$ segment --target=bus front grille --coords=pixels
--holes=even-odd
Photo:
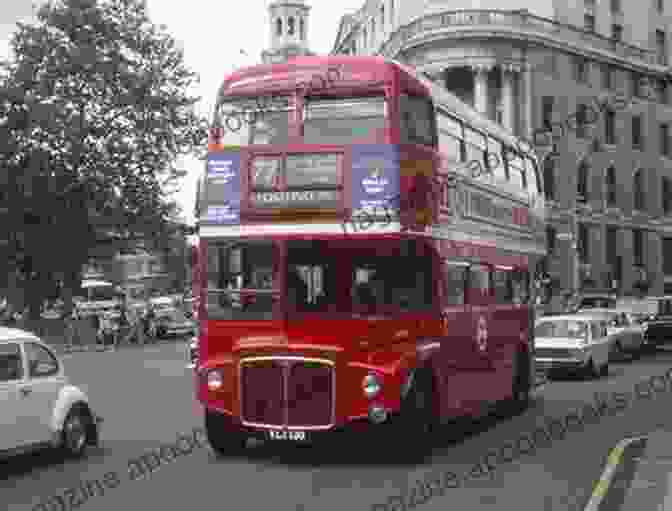
[[[326,429],[333,425],[335,417],[335,373],[332,363],[326,360],[297,357],[255,357],[241,360],[240,376],[241,414],[243,423],[249,426],[263,427],[267,426],[280,427],[290,427],[296,429]]]

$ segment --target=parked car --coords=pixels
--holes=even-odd
[[[642,326],[635,321],[631,314],[619,309],[596,309],[588,311],[580,311],[577,315],[588,315],[601,318],[607,322],[607,332],[611,339],[612,351],[611,355],[616,359],[620,359],[625,355],[630,355],[636,357],[641,354],[644,344],[644,330]]]
[[[153,337],[164,337],[168,335],[183,335],[194,334],[196,330],[196,326],[195,322],[189,319],[182,308],[175,305],[173,300],[169,298],[159,298],[152,300],[151,305],[154,312],[154,317],[149,326],[149,334]]]
[[[68,382],[61,362],[50,347],[33,334],[19,329],[0,327],[0,451],[3,455],[12,454],[41,446],[50,446],[58,448],[71,457],[82,457],[88,447],[99,443],[101,418],[93,412],[87,396],[82,390]]]
[[[546,371],[549,377],[560,371],[578,371],[590,377],[595,377],[608,374],[609,360],[609,355],[612,349],[613,337],[609,336],[607,329],[607,322],[600,316],[580,315],[568,315],[548,316],[541,318],[535,322],[535,363],[538,369]]]
[[[646,345],[654,347],[672,341],[672,296],[663,296],[661,297],[651,298],[657,302],[656,313],[647,319],[644,323],[644,334]]]

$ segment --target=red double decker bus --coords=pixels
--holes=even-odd
[[[227,77],[219,93],[203,181],[199,187],[199,234],[195,288],[200,328],[195,373],[197,398],[203,406],[208,437],[216,452],[227,455],[242,447],[249,436],[296,442],[313,441],[336,430],[375,429],[405,438],[396,448],[408,447],[415,453],[427,452],[435,427],[458,417],[488,413],[497,405],[520,411],[527,405],[533,380],[533,300],[532,271],[545,250],[541,179],[533,153],[522,151],[517,139],[445,91],[401,65],[378,57],[302,57],[287,63],[244,68]]]

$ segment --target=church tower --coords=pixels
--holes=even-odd
[[[305,4],[305,0],[272,0],[268,7],[270,22],[270,47],[262,52],[262,63],[278,63],[285,62],[292,57],[314,55],[308,48],[307,40],[309,12],[311,7]]]

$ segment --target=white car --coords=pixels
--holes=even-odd
[[[101,418],[92,411],[86,394],[79,388],[70,384],[64,373],[62,363],[49,346],[32,334],[23,330],[0,327],[0,453],[4,455],[17,453],[41,446],[50,446],[58,448],[71,457],[80,457],[84,455],[88,446],[99,444]]]
[[[612,349],[613,337],[608,336],[607,323],[604,319],[586,314],[581,315],[564,315],[543,317],[535,323],[535,363],[538,368],[547,372],[550,377],[553,372],[561,370],[578,370],[590,377],[608,374],[609,358]]]

